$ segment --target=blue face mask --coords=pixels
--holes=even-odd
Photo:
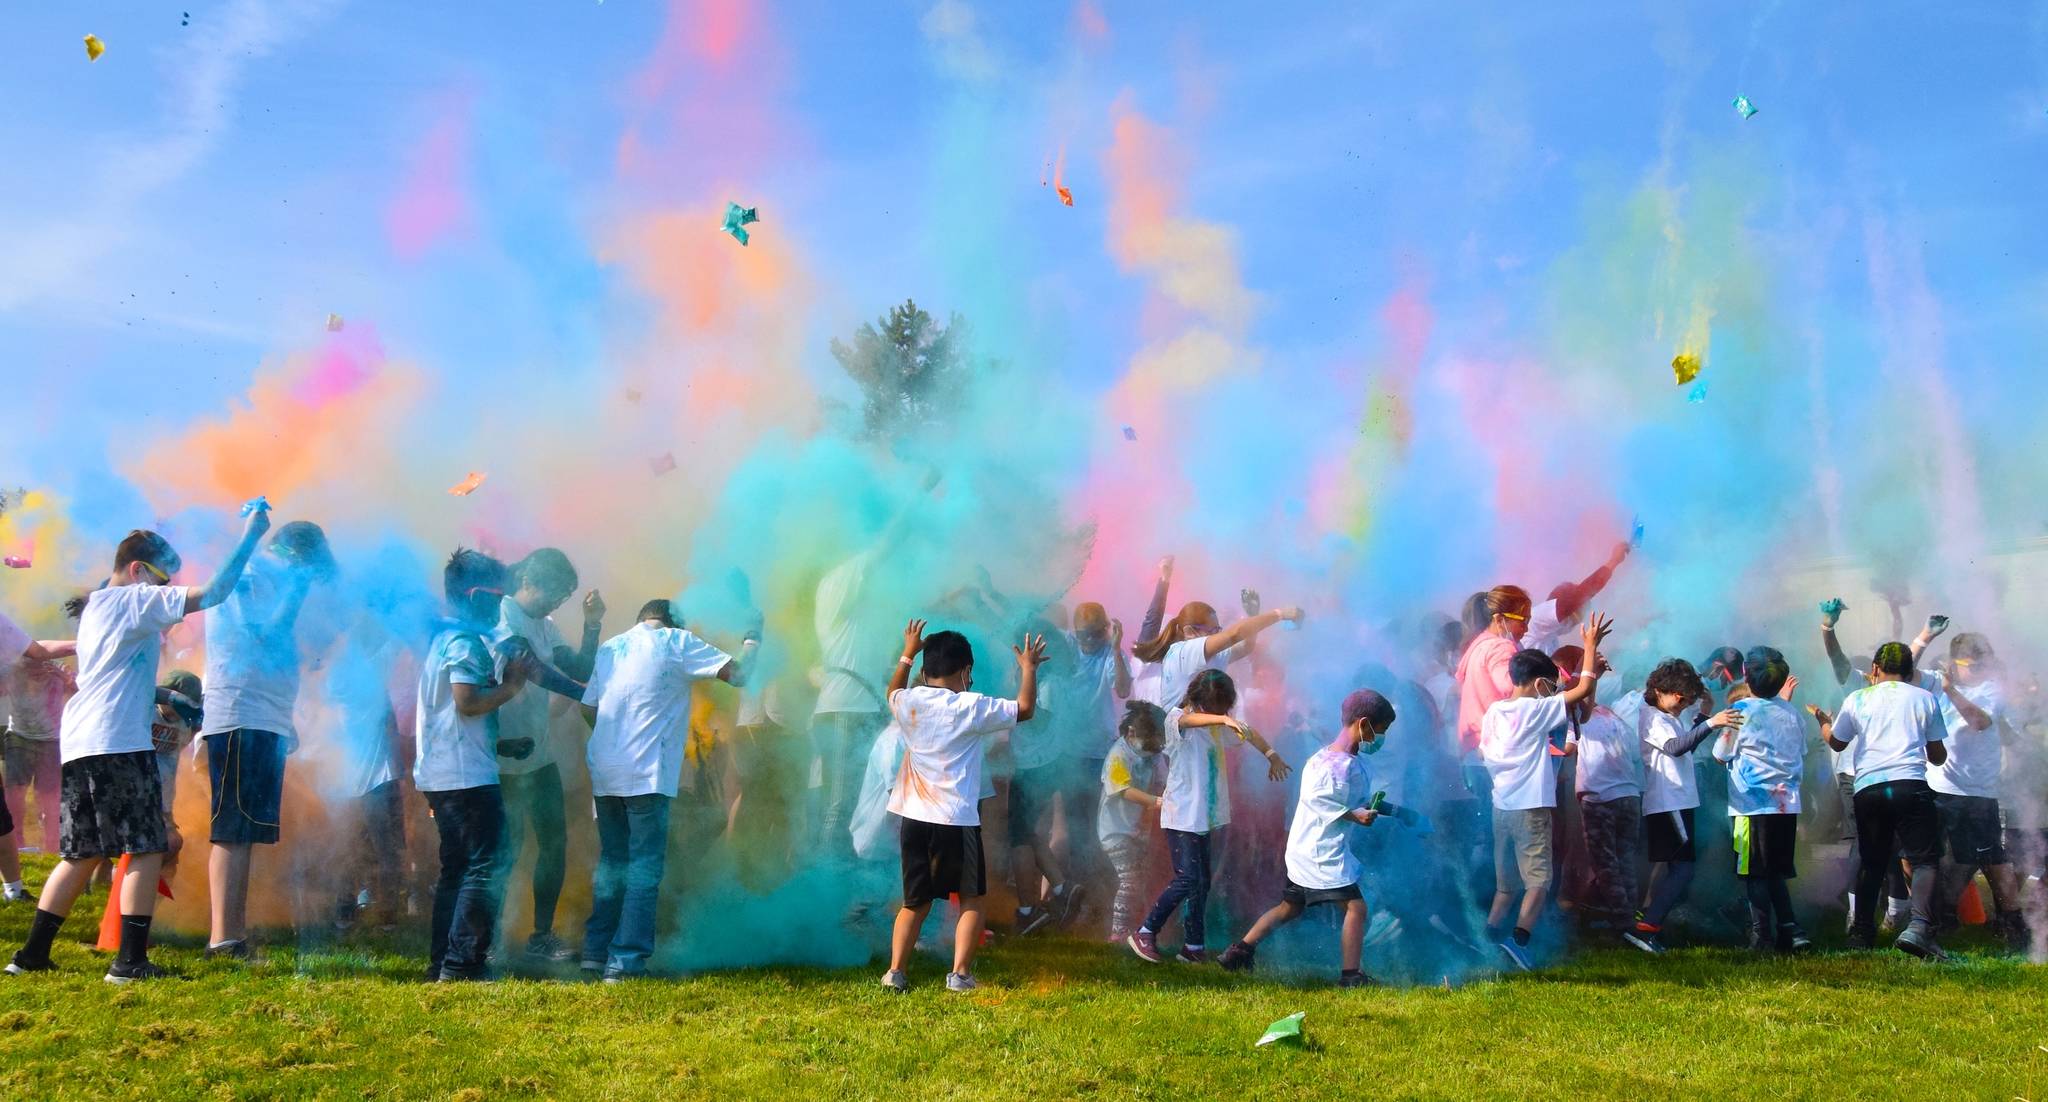
[[[1368,755],[1377,753],[1384,745],[1385,737],[1383,733],[1375,733],[1361,743],[1361,752]]]

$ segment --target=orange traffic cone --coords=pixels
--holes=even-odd
[[[112,884],[100,926],[96,948],[105,952],[116,952],[120,946],[121,923],[122,913],[120,908],[121,888],[129,867],[131,855],[123,854],[117,863],[112,878]],[[173,898],[168,882],[160,876],[157,885],[158,894],[165,898]]]
[[[1986,923],[1987,916],[1982,903],[1976,880],[1973,878],[1962,891],[1958,900],[1958,917],[1961,923],[1968,925],[1982,925]]]

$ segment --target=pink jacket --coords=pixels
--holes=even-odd
[[[1490,633],[1478,635],[1469,645],[1459,661],[1455,675],[1459,690],[1458,737],[1461,750],[1468,752],[1477,749],[1481,724],[1486,711],[1494,702],[1507,698],[1513,690],[1509,663],[1519,647],[1511,637]]]

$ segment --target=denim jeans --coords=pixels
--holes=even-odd
[[[475,976],[482,975],[496,924],[495,896],[491,888],[491,874],[502,834],[503,810],[499,786],[491,785],[425,794],[439,832],[440,873],[435,888],[430,956],[436,975]]]
[[[644,972],[654,944],[659,887],[665,867],[671,798],[656,793],[626,797],[600,796],[595,799],[600,850],[594,877],[592,913],[586,925],[582,959],[586,962],[602,961],[606,975],[632,975]]]
[[[500,778],[504,807],[504,836],[492,877],[500,909],[514,871],[524,852],[529,823],[537,843],[537,854],[532,877],[534,933],[551,933],[565,877],[565,826],[563,790],[559,765],[552,764],[526,775],[504,774]]]
[[[1156,934],[1180,904],[1186,904],[1183,933],[1184,943],[1189,947],[1204,946],[1206,908],[1211,879],[1211,834],[1188,832],[1169,829],[1165,831],[1174,875],[1157,899],[1142,926]]]

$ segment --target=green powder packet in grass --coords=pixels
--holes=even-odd
[[[1303,1040],[1303,1022],[1305,1018],[1305,1012],[1297,1012],[1270,1024],[1264,1033],[1258,1040],[1255,1047],[1262,1047],[1276,1043],[1284,1042],[1300,1045]]]

